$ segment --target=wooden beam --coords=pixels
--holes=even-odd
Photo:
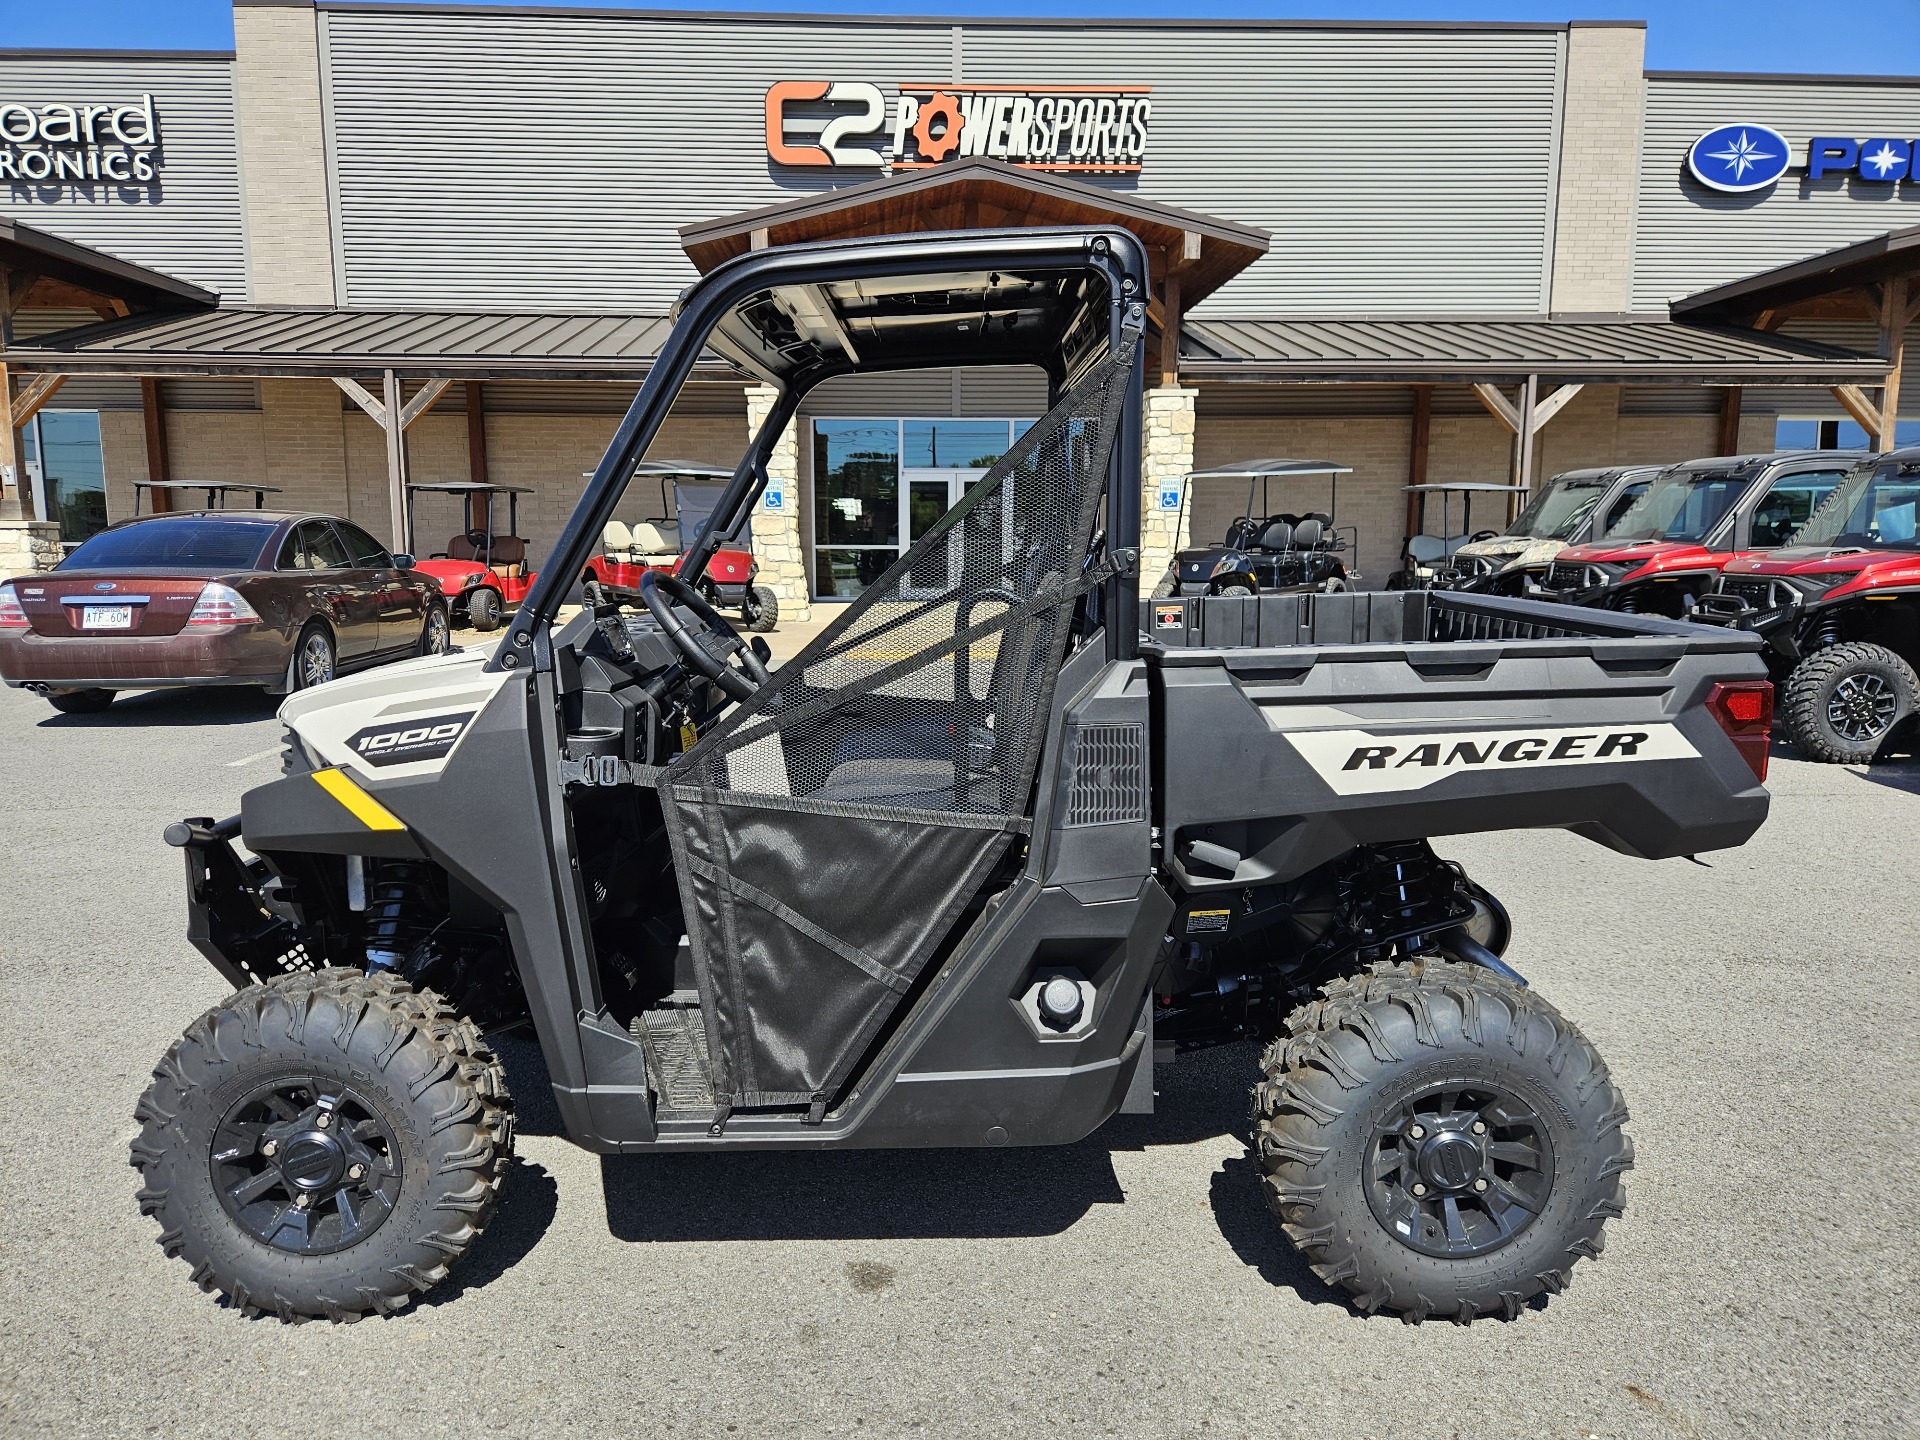
[[[1724,388],[1718,430],[1718,454],[1730,456],[1739,453],[1739,431],[1743,399],[1743,387],[1731,386]]]
[[[1515,435],[1516,458],[1514,483],[1530,492],[1533,481],[1535,439],[1538,427],[1535,422],[1539,381],[1537,375],[1529,375],[1521,388],[1521,403],[1519,409],[1519,423]],[[1525,497],[1523,491],[1508,495],[1507,518],[1510,523],[1517,516],[1521,500]]]
[[[1414,406],[1411,424],[1408,475],[1407,484],[1412,485],[1426,484],[1428,473],[1433,386],[1417,384],[1414,389]],[[1424,493],[1410,492],[1407,497],[1405,536],[1409,537],[1420,532],[1424,519]]]
[[[1512,402],[1508,401],[1498,388],[1489,383],[1477,382],[1472,387],[1484,407],[1512,434],[1518,435],[1520,428],[1520,416]]]
[[[1199,261],[1202,257],[1203,237],[1199,231],[1183,231],[1182,240],[1182,261],[1187,262]]]
[[[143,377],[140,382],[145,436],[147,477],[149,481],[163,484],[171,479],[169,446],[165,412],[161,400],[159,381],[151,377]],[[171,497],[165,490],[151,491],[155,513],[163,512],[171,507]]]
[[[1896,448],[1896,436],[1904,362],[1909,297],[1907,278],[1903,275],[1890,278],[1882,287],[1881,336],[1882,355],[1893,363],[1881,392],[1880,419],[1876,449],[1883,452]]]
[[[400,409],[400,425],[403,430],[408,429],[423,415],[427,412],[453,382],[448,379],[435,379],[427,382],[419,392]]]
[[[1862,389],[1856,385],[1848,384],[1831,387],[1831,392],[1851,417],[1871,435],[1877,435],[1881,427],[1881,418],[1879,410],[1868,398]]]
[[[387,411],[386,406],[356,381],[345,377],[332,377],[334,383],[384,430],[387,426]]]
[[[1160,382],[1163,387],[1176,387],[1179,383],[1179,343],[1182,318],[1180,279],[1169,271],[1163,283],[1163,300],[1164,314],[1160,344]]]
[[[13,518],[16,512],[23,516],[31,512],[25,475],[19,463],[15,424],[12,417],[12,385],[8,367],[0,359],[0,517]],[[7,499],[9,490],[13,491],[12,500]]]
[[[31,420],[52,396],[65,382],[68,377],[63,374],[42,373],[36,376],[24,386],[12,401],[12,425],[16,430]]]
[[[1546,426],[1585,387],[1583,382],[1563,385],[1546,398],[1538,401],[1534,408],[1531,430],[1536,434]]]
[[[407,452],[404,424],[383,424],[386,437],[391,533],[391,547],[397,551],[406,549],[408,545],[406,520],[407,492]],[[401,398],[400,383],[395,371],[388,369],[383,374],[383,409],[386,415],[399,417],[404,414]]]
[[[469,455],[469,478],[473,483],[482,484],[488,483],[488,462],[482,388],[481,382],[467,381],[465,387],[467,435]]]

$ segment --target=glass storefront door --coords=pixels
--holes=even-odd
[[[819,419],[814,420],[815,593],[821,598],[854,598],[932,526],[1031,424],[1032,420],[922,419]],[[952,557],[928,557],[927,587],[944,587]]]
[[[39,514],[59,522],[62,542],[70,547],[105,528],[108,522],[103,460],[97,411],[44,411],[31,422],[36,435],[32,449],[38,462],[35,489]]]

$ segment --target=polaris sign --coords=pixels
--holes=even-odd
[[[1699,182],[1717,191],[1737,194],[1761,191],[1775,184],[1794,164],[1794,148],[1779,131],[1752,122],[1723,125],[1699,137],[1687,152],[1687,168]],[[1892,184],[1911,179],[1914,151],[1920,141],[1884,138],[1813,137],[1805,144],[1804,169],[1807,180],[1819,180],[1828,175],[1850,174],[1865,182]]]

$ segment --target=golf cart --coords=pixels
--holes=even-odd
[[[466,481],[408,484],[407,489],[407,542],[414,555],[415,497],[421,494],[457,495],[463,503],[463,529],[449,539],[446,549],[415,560],[413,568],[435,577],[447,599],[449,614],[464,612],[471,627],[484,633],[498,629],[504,616],[518,609],[537,577],[527,564],[527,542],[518,535],[517,496],[532,492],[530,488]],[[508,498],[509,524],[505,534],[494,533],[496,495]],[[477,516],[475,501],[485,499],[485,516]]]
[[[1440,583],[1453,556],[1469,543],[1488,541],[1498,533],[1490,529],[1454,535],[1450,510],[1453,495],[1463,496],[1462,526],[1470,523],[1472,496],[1483,494],[1512,495],[1525,492],[1525,487],[1485,482],[1440,482],[1407,485],[1404,491],[1418,496],[1420,532],[1407,537],[1402,548],[1402,568],[1387,578],[1384,588],[1391,590],[1425,589]],[[1427,497],[1436,493],[1440,495],[1442,514],[1441,532],[1438,536],[1425,531]]]
[[[599,553],[582,571],[582,581],[599,584],[603,593],[627,603],[637,603],[643,578],[650,571],[675,572],[692,537],[701,533],[733,471],[691,462],[646,459],[637,466],[634,477],[658,477],[660,501],[658,513],[631,525],[611,519],[603,528]],[[768,587],[753,585],[759,569],[750,550],[737,544],[737,532],[745,526],[737,523],[711,558],[698,586],[703,600],[716,609],[738,609],[748,631],[765,633],[777,628],[778,595]],[[674,500],[669,508],[667,493],[671,481]]]
[[[1183,491],[1180,529],[1186,528],[1185,506],[1191,505],[1196,481],[1246,479],[1248,486],[1245,510],[1229,524],[1222,544],[1179,551],[1155,592],[1155,597],[1344,591],[1357,574],[1350,575],[1339,555],[1354,547],[1336,531],[1332,517],[1336,508],[1338,475],[1351,473],[1351,468],[1324,461],[1274,458],[1249,461],[1188,474]],[[1328,510],[1300,513],[1272,512],[1270,487],[1275,478],[1284,482],[1323,477],[1329,481]],[[1352,536],[1354,527],[1342,527]]]
[[[1521,595],[1529,583],[1538,584],[1553,558],[1568,545],[1582,543],[1605,531],[1646,488],[1663,467],[1646,465],[1582,469],[1556,475],[1530,499],[1517,518],[1501,534],[1471,540],[1458,548],[1438,581],[1445,587],[1494,594]]]
[[[281,493],[280,488],[247,483],[137,480],[133,482],[134,494],[134,517],[141,515],[143,493],[151,492],[149,497],[156,509],[161,495],[167,498],[166,512],[174,511],[174,497],[196,494],[204,496],[204,509],[210,511],[228,509],[227,498],[230,494],[252,494],[254,510],[264,509],[264,496]]]
[[[1920,446],[1866,457],[1782,548],[1731,558],[1689,619],[1732,626],[1762,636],[1770,669],[1782,690],[1782,717],[1788,732],[1807,757],[1831,763],[1867,763],[1914,718],[1920,699],[1920,528],[1915,527],[1920,498]]]
[[[1120,227],[898,235],[745,251],[699,279],[545,568],[497,648],[391,665],[289,699],[283,776],[246,792],[239,814],[168,827],[186,862],[188,936],[237,991],[191,1024],[155,1067],[130,1153],[164,1250],[237,1308],[292,1318],[396,1311],[438,1284],[486,1228],[511,1169],[513,1098],[487,1032],[529,1024],[564,1134],[602,1154],[710,1153],[748,1185],[755,1150],[1073,1144],[1117,1113],[1151,1114],[1157,1060],[1255,1038],[1251,1163],[1282,1234],[1359,1308],[1422,1318],[1518,1317],[1601,1248],[1633,1158],[1622,1097],[1589,1042],[1503,959],[1512,929],[1500,904],[1425,838],[1520,826],[1562,828],[1639,857],[1675,857],[1743,843],[1765,818],[1766,727],[1746,717],[1771,695],[1752,635],[1473,595],[1317,593],[1139,600],[1147,251]],[[766,486],[766,461],[813,387],[841,375],[1012,364],[1045,373],[1049,411],[817,636],[777,668],[701,598],[699,580]],[[773,390],[772,403],[680,569],[641,576],[637,609],[611,599],[560,618],[563,603],[702,355],[717,352]]]

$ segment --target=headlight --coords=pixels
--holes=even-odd
[[[1857,579],[1862,571],[1826,572],[1788,577],[1792,585],[1811,596],[1822,595],[1833,589]]]
[[[482,583],[487,577],[487,572],[483,571],[478,571],[472,573],[467,576],[464,583],[468,588]]]

